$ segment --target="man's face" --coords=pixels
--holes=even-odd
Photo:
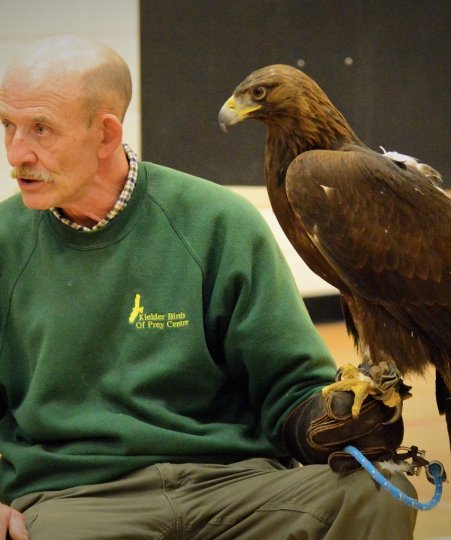
[[[95,121],[90,127],[80,94],[66,81],[53,77],[47,80],[29,82],[26,76],[20,73],[7,76],[0,88],[0,119],[4,128],[4,138],[8,161],[13,168],[12,174],[16,179],[26,207],[43,210],[54,207],[69,208],[79,205],[89,194],[89,188],[96,171],[98,134]]]

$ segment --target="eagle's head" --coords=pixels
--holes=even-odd
[[[237,86],[232,95],[226,102],[219,113],[219,122],[222,129],[226,132],[228,127],[249,118],[261,119],[267,121],[276,116],[285,116],[290,109],[298,109],[299,99],[302,93],[303,81],[315,84],[309,77],[292,66],[284,65],[271,65],[253,72]]]
[[[305,140],[304,149],[315,147],[325,147],[337,140],[354,141],[358,139],[341,113],[336,109],[322,89],[307,75],[298,69],[288,65],[275,64],[265,67],[253,72],[236,87],[232,95],[225,103],[219,113],[219,123],[224,132],[230,127],[246,119],[259,119],[266,124],[270,132],[277,132],[286,136],[294,135]]]

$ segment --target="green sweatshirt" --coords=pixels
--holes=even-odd
[[[327,350],[314,329],[273,236],[257,210],[225,187],[159,166],[141,162],[137,186],[127,207],[104,229],[89,233],[76,231],[59,222],[51,212],[25,209],[19,194],[0,204],[0,497],[4,503],[26,493],[110,481],[132,471],[157,462],[203,462],[226,463],[252,456],[288,457],[280,436],[283,422],[294,407],[334,378],[335,368]]]

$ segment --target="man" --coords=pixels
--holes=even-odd
[[[386,424],[391,410],[370,398],[357,421],[350,421],[348,393],[338,393],[324,401],[319,390],[334,379],[335,366],[310,321],[286,265],[268,229],[256,210],[223,187],[151,163],[138,163],[134,154],[122,141],[122,121],[132,93],[129,72],[122,58],[106,46],[73,36],[59,36],[40,41],[24,51],[7,69],[0,87],[0,117],[4,127],[7,157],[21,193],[0,204],[0,453],[0,538],[79,540],[162,538],[225,539],[345,538],[380,539],[396,531],[396,538],[411,539],[416,513],[377,488],[364,470],[342,475],[355,467],[354,460],[339,450],[350,441],[373,459],[390,457],[402,438],[402,421]],[[391,479],[411,494],[413,489],[401,474]],[[311,466],[290,467],[292,457]],[[316,426],[319,437],[308,428]]]

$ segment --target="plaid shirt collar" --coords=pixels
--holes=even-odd
[[[122,144],[129,164],[129,171],[125,185],[117,201],[114,206],[105,217],[91,228],[76,223],[64,217],[58,208],[52,208],[50,209],[59,221],[76,230],[86,232],[94,232],[104,227],[118,215],[126,206],[131,197],[133,191],[137,181],[138,171],[138,160],[136,155],[133,151],[127,144]]]

